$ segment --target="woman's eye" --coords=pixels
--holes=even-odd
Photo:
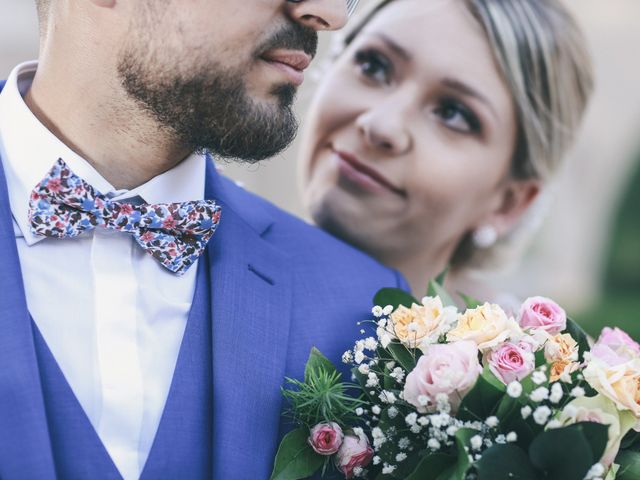
[[[378,52],[370,50],[363,50],[356,52],[354,61],[360,72],[360,73],[368,78],[380,83],[388,84],[392,78],[393,68],[391,62],[383,55]]]
[[[436,113],[448,127],[463,133],[476,133],[481,131],[481,125],[479,119],[470,109],[458,101],[447,99],[449,100],[444,100],[436,110]]]

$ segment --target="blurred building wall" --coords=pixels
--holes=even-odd
[[[597,298],[611,223],[635,165],[636,152],[640,146],[640,63],[637,59],[640,42],[640,0],[566,0],[585,30],[595,59],[597,87],[582,133],[557,183],[550,212],[528,255],[519,270],[494,278],[502,287],[523,295],[537,293],[552,296],[574,311],[587,307]],[[226,173],[244,184],[246,188],[266,197],[294,214],[305,216],[298,192],[296,156],[298,146],[295,142],[286,153],[256,166],[226,165]],[[0,0],[0,76],[5,77],[13,66],[22,60],[35,58],[37,54],[37,26],[33,0]],[[300,93],[297,109],[304,122],[303,113],[314,88],[314,81],[307,81]],[[321,75],[321,68],[316,65],[314,74]],[[325,46],[328,38],[324,35],[322,41]]]

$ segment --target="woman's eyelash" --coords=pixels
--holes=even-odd
[[[389,83],[393,73],[393,66],[389,59],[381,53],[371,49],[357,51],[355,55],[354,62],[359,68],[362,74],[369,78],[385,83]]]
[[[451,118],[451,114],[460,115],[466,124],[466,131],[473,133],[480,133],[482,130],[482,125],[477,115],[463,103],[456,99],[450,98],[443,98],[441,101],[437,111],[441,116]]]

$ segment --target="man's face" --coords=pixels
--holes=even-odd
[[[317,30],[340,28],[346,20],[346,0],[305,0],[296,3],[283,0],[143,0],[134,4],[128,36],[118,56],[118,71],[121,82],[128,93],[186,146],[193,149],[208,149],[218,156],[257,161],[274,155],[287,146],[295,136],[297,123],[291,109],[296,90],[302,81],[303,72],[315,54],[317,46]]]

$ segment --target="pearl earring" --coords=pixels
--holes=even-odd
[[[480,227],[474,231],[472,237],[474,245],[478,248],[483,249],[487,249],[495,244],[498,238],[498,233],[495,227],[489,224]]]

